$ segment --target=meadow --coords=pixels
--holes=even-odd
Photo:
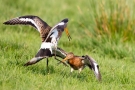
[[[14,0],[16,1],[8,0],[0,0],[0,13],[1,11],[0,20],[0,82],[0,90],[91,90],[135,90],[135,69],[134,71],[135,63],[135,15],[134,9],[135,7],[135,0],[73,0],[26,0]],[[29,26],[23,26],[19,25],[13,26],[7,26],[2,23],[5,21],[22,15],[34,15],[38,16],[48,23],[51,27],[60,21],[65,18],[69,18],[68,28],[72,39],[70,42],[64,32],[58,44],[58,46],[68,52],[73,52],[77,55],[88,55],[92,57],[96,60],[99,65],[102,78],[102,82],[98,82],[95,77],[93,72],[86,67],[80,74],[78,77],[78,71],[74,71],[70,76],[70,68],[66,67],[61,64],[57,66],[57,61],[53,57],[49,59],[49,74],[47,73],[46,66],[46,59],[43,60],[36,64],[31,66],[26,67],[22,66],[36,54],[40,47],[41,39],[39,33],[33,28]]]

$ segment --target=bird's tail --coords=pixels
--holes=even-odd
[[[48,49],[40,49],[37,54],[36,54],[34,58],[33,58],[25,64],[23,65],[26,66],[31,65],[36,63],[45,58],[50,57],[51,57],[51,51]]]

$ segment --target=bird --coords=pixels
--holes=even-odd
[[[70,73],[71,71],[71,73],[75,70],[79,70],[79,74],[85,67],[86,66],[88,66],[93,72],[94,70],[95,77],[96,75],[97,80],[101,81],[101,76],[99,68],[99,66],[95,60],[89,56],[88,55],[78,56],[74,55],[74,53],[72,52],[70,52],[66,54],[66,57],[61,61],[63,62],[68,61],[66,62],[70,65],[71,69]]]
[[[24,64],[24,66],[29,66],[30,65],[36,64],[38,62],[44,59],[44,58],[47,58],[47,67],[48,67],[48,57],[52,57],[55,56],[55,53],[53,53],[51,54],[51,53],[47,54],[47,51],[48,49],[46,49],[45,51],[42,49],[35,56],[34,58],[32,58],[31,60]],[[66,56],[68,54],[62,48],[59,47],[57,47],[57,49],[55,50],[54,49],[52,50],[54,52],[56,51],[56,55],[57,57],[64,59]],[[69,66],[65,63],[64,62],[61,62],[61,60],[58,59],[58,58],[54,58],[65,65],[65,66]],[[39,53],[39,55],[38,54]],[[42,54],[44,54],[42,55]],[[39,56],[40,55],[40,56]]]
[[[54,56],[55,56],[56,59],[56,54],[57,46],[58,42],[61,37],[63,31],[65,30],[65,31],[67,35],[69,40],[71,39],[71,37],[69,33],[67,28],[68,18],[66,18],[62,20],[57,24],[52,27],[47,24],[47,23],[37,16],[31,15],[24,15],[26,16],[22,16],[11,19],[3,23],[3,24],[8,25],[15,25],[19,24],[24,25],[30,25],[34,27],[40,34],[42,41],[39,51],[37,53],[34,58],[33,58],[25,64],[23,65],[26,66],[31,65],[36,63],[45,58],[47,58],[47,68],[48,66],[48,58]]]
[[[44,42],[49,33],[52,28],[52,27],[48,25],[45,21],[43,21],[40,17],[32,15],[24,15],[26,16],[22,16],[14,18],[4,22],[3,24],[8,25],[29,25],[33,27],[40,33],[40,37],[42,38],[42,42]],[[70,36],[67,28],[65,28],[66,33],[70,41],[71,37],[72,36]],[[66,20],[64,21],[68,21],[68,19],[64,19],[63,21]],[[49,42],[49,39],[48,40]]]

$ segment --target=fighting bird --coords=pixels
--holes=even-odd
[[[39,32],[42,39],[42,42],[44,42],[49,33],[52,28],[53,31],[52,27],[47,24],[47,23],[37,16],[31,15],[25,15],[27,16],[22,16],[14,18],[3,23],[3,24],[8,25],[19,25],[17,24],[22,25],[31,25],[33,27]],[[63,29],[65,30],[67,35],[70,41],[71,37],[70,36],[67,28]],[[63,21],[68,21],[68,19],[64,19]],[[62,22],[59,24],[64,24]],[[57,26],[56,24],[54,27]],[[49,42],[49,39],[48,40]]]
[[[100,82],[101,78],[101,75],[99,70],[99,66],[94,59],[88,56],[89,55],[82,56],[78,56],[74,55],[72,52],[68,53],[67,53],[66,57],[61,61],[63,62],[68,61],[66,62],[70,65],[71,69],[71,73],[72,72],[75,70],[79,70],[79,74],[85,67],[86,66],[88,66],[93,72],[94,70],[94,73],[96,77]]]
[[[30,60],[30,61],[25,64],[25,66],[31,65],[36,63],[45,58],[47,58],[47,68],[48,66],[48,57],[56,56],[57,52],[57,45],[59,40],[61,36],[63,31],[65,30],[66,33],[70,41],[71,37],[68,31],[67,26],[68,21],[67,17],[66,19],[64,19],[57,24],[55,26],[51,27],[44,21],[37,16],[29,15],[25,15],[27,16],[22,16],[15,18],[14,18],[3,23],[3,24],[10,25],[15,25],[19,24],[24,25],[30,25],[34,27],[39,32],[42,39],[41,47],[40,48],[38,52],[35,56],[35,57]]]

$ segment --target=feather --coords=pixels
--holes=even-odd
[[[93,70],[95,75],[98,80],[101,80],[101,76],[99,68],[99,66],[95,60],[89,56],[88,55],[84,55],[86,56],[83,56],[85,63],[91,70]]]

